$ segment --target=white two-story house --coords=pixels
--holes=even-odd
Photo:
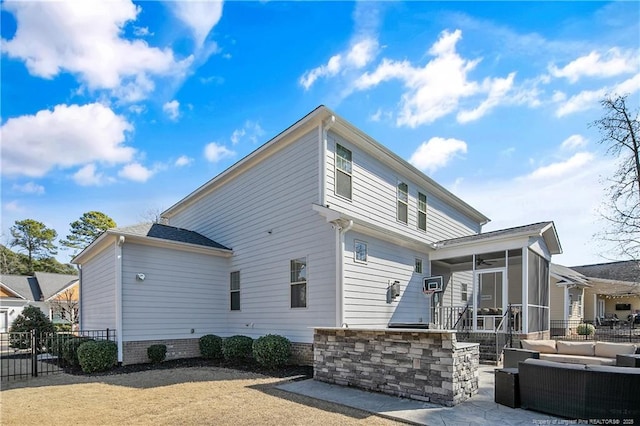
[[[108,230],[73,260],[81,269],[81,329],[117,329],[120,362],[128,363],[146,361],[146,346],[160,342],[167,344],[169,357],[197,356],[197,339],[204,334],[261,336],[269,333],[283,335],[292,341],[297,358],[310,361],[314,327],[348,327],[427,326],[465,329],[469,333],[498,333],[515,328],[521,334],[548,332],[549,260],[561,250],[553,223],[546,222],[482,234],[481,230],[488,218],[376,141],[322,105],[247,156],[163,212],[163,222]],[[503,314],[509,305],[517,306],[519,319],[506,327]],[[425,277],[442,276],[442,286],[436,278],[436,293],[424,293]]]

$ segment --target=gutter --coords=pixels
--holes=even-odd
[[[331,115],[325,122],[321,122],[319,130],[320,144],[320,153],[319,164],[321,177],[320,182],[320,197],[319,204],[322,206],[326,206],[326,193],[327,181],[326,158],[328,139],[328,132],[335,123],[336,119],[334,115]]]
[[[349,220],[346,226],[342,226],[343,221],[336,220],[332,225],[336,232],[336,314],[336,326],[339,327],[348,326],[344,321],[344,243],[344,237],[347,232],[352,229],[354,224],[353,220]]]

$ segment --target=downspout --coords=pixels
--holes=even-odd
[[[319,164],[321,176],[320,183],[320,197],[319,204],[322,206],[326,206],[326,193],[327,181],[326,158],[328,139],[328,132],[335,123],[335,116],[332,115],[325,121],[321,123],[319,131],[320,141],[320,153]]]
[[[353,221],[350,219],[345,227],[343,227],[338,220],[334,224],[334,228],[336,232],[336,311],[336,326],[340,327],[348,325],[344,321],[344,244],[344,236],[353,226]]]
[[[125,237],[120,235],[116,243],[116,278],[115,295],[116,330],[118,353],[118,362],[123,363],[123,327],[122,304],[122,247],[125,241]]]
[[[79,311],[78,320],[78,330],[82,330],[82,316],[83,312],[82,305],[83,307],[82,296],[82,265],[78,264],[79,275],[78,292]],[[73,324],[72,326],[72,331],[73,329]]]

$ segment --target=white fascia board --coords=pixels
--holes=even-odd
[[[233,251],[211,247],[181,242],[174,241],[152,237],[127,234],[119,234],[125,236],[125,243],[133,243],[157,247],[204,254],[222,257],[229,257],[233,256]]]
[[[17,296],[17,298],[24,300],[28,300],[26,298],[19,293],[5,285],[5,284],[0,282],[0,287],[1,287],[5,289],[9,292]]]
[[[311,207],[329,222],[341,221],[344,222],[353,221],[353,226],[352,230],[360,233],[391,242],[397,245],[416,250],[421,252],[430,253],[434,250],[430,244],[420,240],[414,239],[405,235],[399,234],[392,230],[367,222],[361,220],[354,217],[320,205],[314,204]]]
[[[479,240],[442,247],[438,247],[430,256],[430,260],[440,260],[454,257],[458,257],[484,253],[493,252],[516,249],[520,249],[528,246],[528,236],[511,236],[507,238],[498,238],[498,237]]]
[[[75,285],[79,285],[79,279],[78,279],[65,286],[60,290],[48,298],[43,301],[48,302],[49,302],[69,289]]]
[[[71,260],[71,263],[74,264],[80,265],[87,262],[89,260],[94,257],[112,244],[115,237],[113,231],[106,230],[108,231],[103,232],[100,236]]]

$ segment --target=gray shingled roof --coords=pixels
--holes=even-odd
[[[493,231],[472,235],[456,238],[439,241],[434,244],[441,247],[446,247],[453,244],[473,242],[496,237],[506,237],[504,236],[532,233],[540,233],[546,227],[553,222],[548,221],[546,222],[542,222],[521,226]]]
[[[42,293],[35,277],[14,275],[1,275],[0,280],[4,286],[5,286],[13,292],[28,300],[36,301],[40,301],[42,297]]]
[[[36,278],[42,293],[44,301],[69,286],[78,281],[78,275],[50,273],[42,272],[35,272],[35,278]]]
[[[563,282],[588,285],[588,279],[582,274],[570,268],[557,264],[551,263],[551,273],[555,275],[561,279],[561,282]]]
[[[576,266],[570,268],[588,277],[606,279],[606,280],[623,281],[640,284],[640,262],[636,261],[620,261],[616,262]]]
[[[196,232],[163,224],[155,223],[144,223],[128,227],[115,228],[108,231],[112,233],[120,233],[157,238],[172,241],[186,243],[208,247],[227,250],[231,249],[208,238]]]

